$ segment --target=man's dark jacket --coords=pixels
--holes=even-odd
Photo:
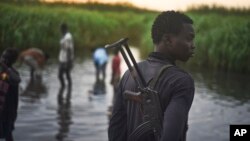
[[[17,118],[18,99],[18,88],[20,81],[20,77],[18,72],[13,68],[11,68],[8,73],[9,75],[9,81],[8,79],[9,87],[8,91],[6,94],[5,99],[4,108],[1,114],[0,119],[0,138],[4,138],[9,136],[14,129],[15,127],[15,122]]]
[[[185,141],[186,139],[187,123],[189,110],[192,104],[193,99],[194,95],[194,82],[191,76],[183,70],[176,66],[174,61],[168,58],[157,52],[154,52],[149,55],[148,59],[142,62],[138,63],[139,68],[141,71],[146,81],[149,82],[159,71],[163,66],[168,64],[172,64],[173,66],[167,69],[159,79],[155,89],[159,94],[161,105],[164,113],[163,124],[162,122],[163,128],[161,139],[161,141]],[[108,131],[109,141],[127,141],[130,134],[134,131],[136,127],[142,123],[142,114],[141,107],[139,104],[132,101],[125,100],[123,91],[128,90],[138,92],[138,89],[136,84],[129,72],[130,71],[126,71],[119,85],[118,91],[115,95],[115,102],[113,108],[112,116],[110,122]],[[149,134],[150,135],[145,135],[141,141],[154,141],[153,135]]]

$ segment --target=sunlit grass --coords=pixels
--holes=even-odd
[[[133,7],[115,6],[106,6],[102,4],[76,5],[67,5],[62,3],[52,4],[12,4],[0,3],[0,51],[9,46],[14,46],[22,49],[32,47],[39,47],[48,52],[53,56],[57,56],[59,48],[60,32],[59,27],[62,22],[68,23],[71,33],[73,34],[76,51],[79,55],[95,47],[103,46],[124,37],[129,37],[129,44],[140,47],[141,52],[144,57],[153,50],[153,45],[151,39],[151,27],[157,12],[137,9]],[[192,9],[186,13],[194,20],[194,25],[196,32],[196,37],[195,41],[196,47],[195,57],[190,60],[188,64],[193,67],[204,67],[228,71],[244,72],[245,73],[250,72],[250,65],[247,64],[250,60],[250,12],[246,9],[240,10],[232,9],[234,10],[219,8],[206,8],[201,7],[200,9]]]

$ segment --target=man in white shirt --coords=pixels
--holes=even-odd
[[[71,34],[68,30],[68,28],[67,24],[63,23],[61,26],[62,37],[60,41],[60,45],[59,62],[59,72],[58,77],[60,81],[61,85],[61,87],[64,87],[65,85],[64,79],[64,75],[65,73],[68,82],[68,86],[71,87],[72,83],[71,77],[70,73],[73,66],[74,52],[73,39]]]

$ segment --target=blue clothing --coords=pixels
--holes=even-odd
[[[93,55],[93,59],[96,65],[100,66],[104,65],[107,61],[108,59],[108,55],[105,49],[106,48],[98,48],[94,51]]]

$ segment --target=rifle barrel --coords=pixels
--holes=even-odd
[[[133,64],[138,75],[139,79],[142,84],[143,87],[146,87],[146,82],[143,76],[142,77],[142,73],[139,68],[134,57],[133,56],[133,55],[130,49],[129,48],[128,44],[126,44],[128,43],[124,44],[126,50]]]

